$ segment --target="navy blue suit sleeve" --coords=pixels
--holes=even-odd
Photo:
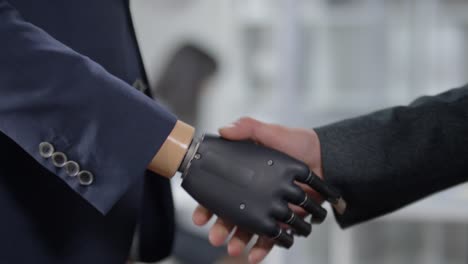
[[[109,73],[99,65],[88,58],[79,54],[62,44],[40,29],[22,19],[15,9],[5,1],[0,0],[0,130],[14,141],[41,164],[62,180],[75,191],[101,212],[106,214],[134,181],[138,177],[143,177],[147,166],[175,125],[176,118],[152,100]],[[64,152],[70,160],[76,161],[83,170],[91,171],[94,175],[94,183],[88,186],[81,186],[76,177],[70,177],[60,168],[54,167],[50,160],[42,158],[39,153],[39,144],[45,141],[52,143],[57,151]]]
[[[317,129],[322,151],[322,160],[325,179],[340,189],[348,207],[344,215],[335,215],[341,226],[345,227],[389,213],[426,196],[468,180],[468,85],[434,96],[422,97],[407,106],[394,107],[367,115],[343,121]]]

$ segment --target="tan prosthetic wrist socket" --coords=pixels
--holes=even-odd
[[[179,120],[176,123],[173,129],[155,156],[149,164],[148,169],[160,175],[165,177],[170,178],[176,173],[180,166],[186,154],[193,139],[195,131],[195,128]]]

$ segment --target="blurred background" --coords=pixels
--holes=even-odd
[[[468,7],[468,1],[464,0],[132,0],[131,10],[150,86],[161,102],[178,114],[182,120],[196,125],[199,131],[216,132],[217,128],[246,115],[286,125],[311,128],[385,107],[408,103],[420,95],[436,93],[468,83]],[[297,239],[293,250],[275,249],[265,262],[269,264],[296,263],[362,264],[371,263],[442,263],[452,264],[468,262],[468,185],[462,185],[412,205],[398,212],[344,231],[339,228],[331,215],[323,225],[315,227],[309,239]],[[173,188],[177,211],[178,227],[174,257],[163,263],[246,263],[242,258],[234,260],[225,258],[225,248],[211,248],[206,241],[207,229],[198,229],[191,222],[191,214],[196,204],[179,186],[181,177],[174,177]]]

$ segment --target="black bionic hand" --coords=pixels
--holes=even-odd
[[[326,210],[309,198],[293,181],[308,183],[313,178],[315,183],[321,180],[310,172],[307,165],[284,154],[279,152],[248,141],[230,141],[214,136],[205,136],[203,140],[188,152],[182,168],[184,175],[182,186],[194,199],[220,217],[229,221],[241,228],[254,233],[271,237],[281,246],[288,248],[293,244],[293,236],[281,228],[278,223],[286,223],[298,234],[306,236],[311,233],[311,225],[293,213],[288,207],[288,203],[299,205],[312,214],[313,222],[322,222],[326,216]]]

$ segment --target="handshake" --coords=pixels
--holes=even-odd
[[[293,129],[267,124],[245,117],[231,126],[219,130],[223,138],[207,135],[201,140],[193,140],[179,169],[183,176],[182,187],[201,205],[194,212],[193,221],[198,225],[205,225],[214,213],[219,218],[210,231],[210,242],[216,246],[223,243],[236,225],[237,229],[227,248],[231,255],[240,254],[254,233],[259,235],[259,239],[251,251],[249,258],[251,262],[259,262],[275,244],[289,249],[294,243],[294,235],[307,236],[311,233],[313,223],[322,223],[328,212],[319,205],[324,200],[328,201],[339,215],[345,212],[346,204],[337,190],[321,179],[320,145],[317,136],[313,130]],[[304,219],[308,214],[312,215],[309,223]]]

